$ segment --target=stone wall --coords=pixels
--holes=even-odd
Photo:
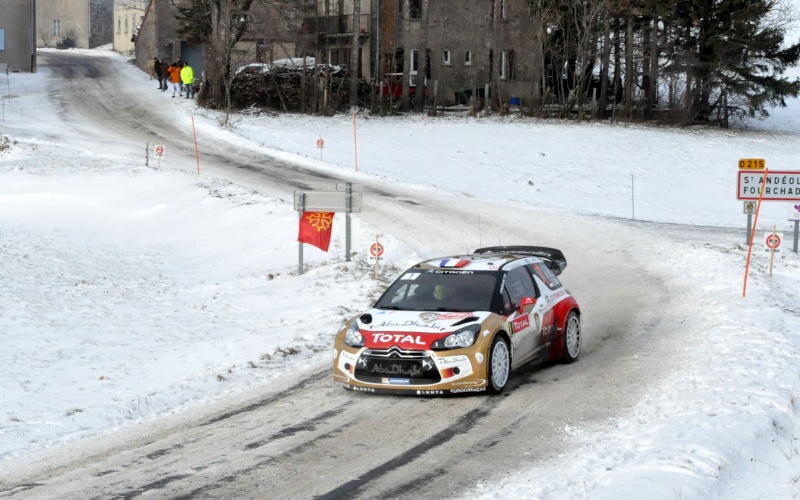
[[[90,0],[89,9],[90,13],[89,17],[90,21],[89,34],[89,48],[94,48],[99,46],[113,43],[113,0]]]

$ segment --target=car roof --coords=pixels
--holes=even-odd
[[[496,271],[509,269],[526,264],[543,263],[558,276],[566,266],[566,259],[560,250],[547,247],[527,246],[504,246],[502,247],[489,247],[477,249],[471,254],[447,256],[421,262],[414,267],[418,269],[431,269],[461,271]]]

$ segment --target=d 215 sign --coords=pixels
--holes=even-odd
[[[770,201],[800,201],[800,171],[771,171],[767,174],[766,182],[764,182],[764,173],[742,170],[738,174],[737,200],[759,200],[762,186],[764,189],[763,200]]]

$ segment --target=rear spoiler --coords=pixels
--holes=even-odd
[[[566,258],[560,250],[546,247],[528,246],[499,246],[495,247],[487,247],[478,249],[473,252],[475,254],[483,254],[492,253],[503,254],[526,255],[534,256],[542,258],[555,275],[560,275],[567,265]]]

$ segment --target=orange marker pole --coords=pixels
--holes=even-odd
[[[199,177],[200,173],[199,150],[198,149],[196,131],[195,127],[195,123],[193,115],[192,116],[192,124],[193,130],[194,142],[196,153],[197,170],[197,174]]]
[[[768,173],[768,169],[765,169],[761,187],[754,221],[749,245],[744,279],[743,292],[743,297],[746,297],[746,288],[750,261],[756,228],[761,205],[762,204],[763,196],[766,185]]]

